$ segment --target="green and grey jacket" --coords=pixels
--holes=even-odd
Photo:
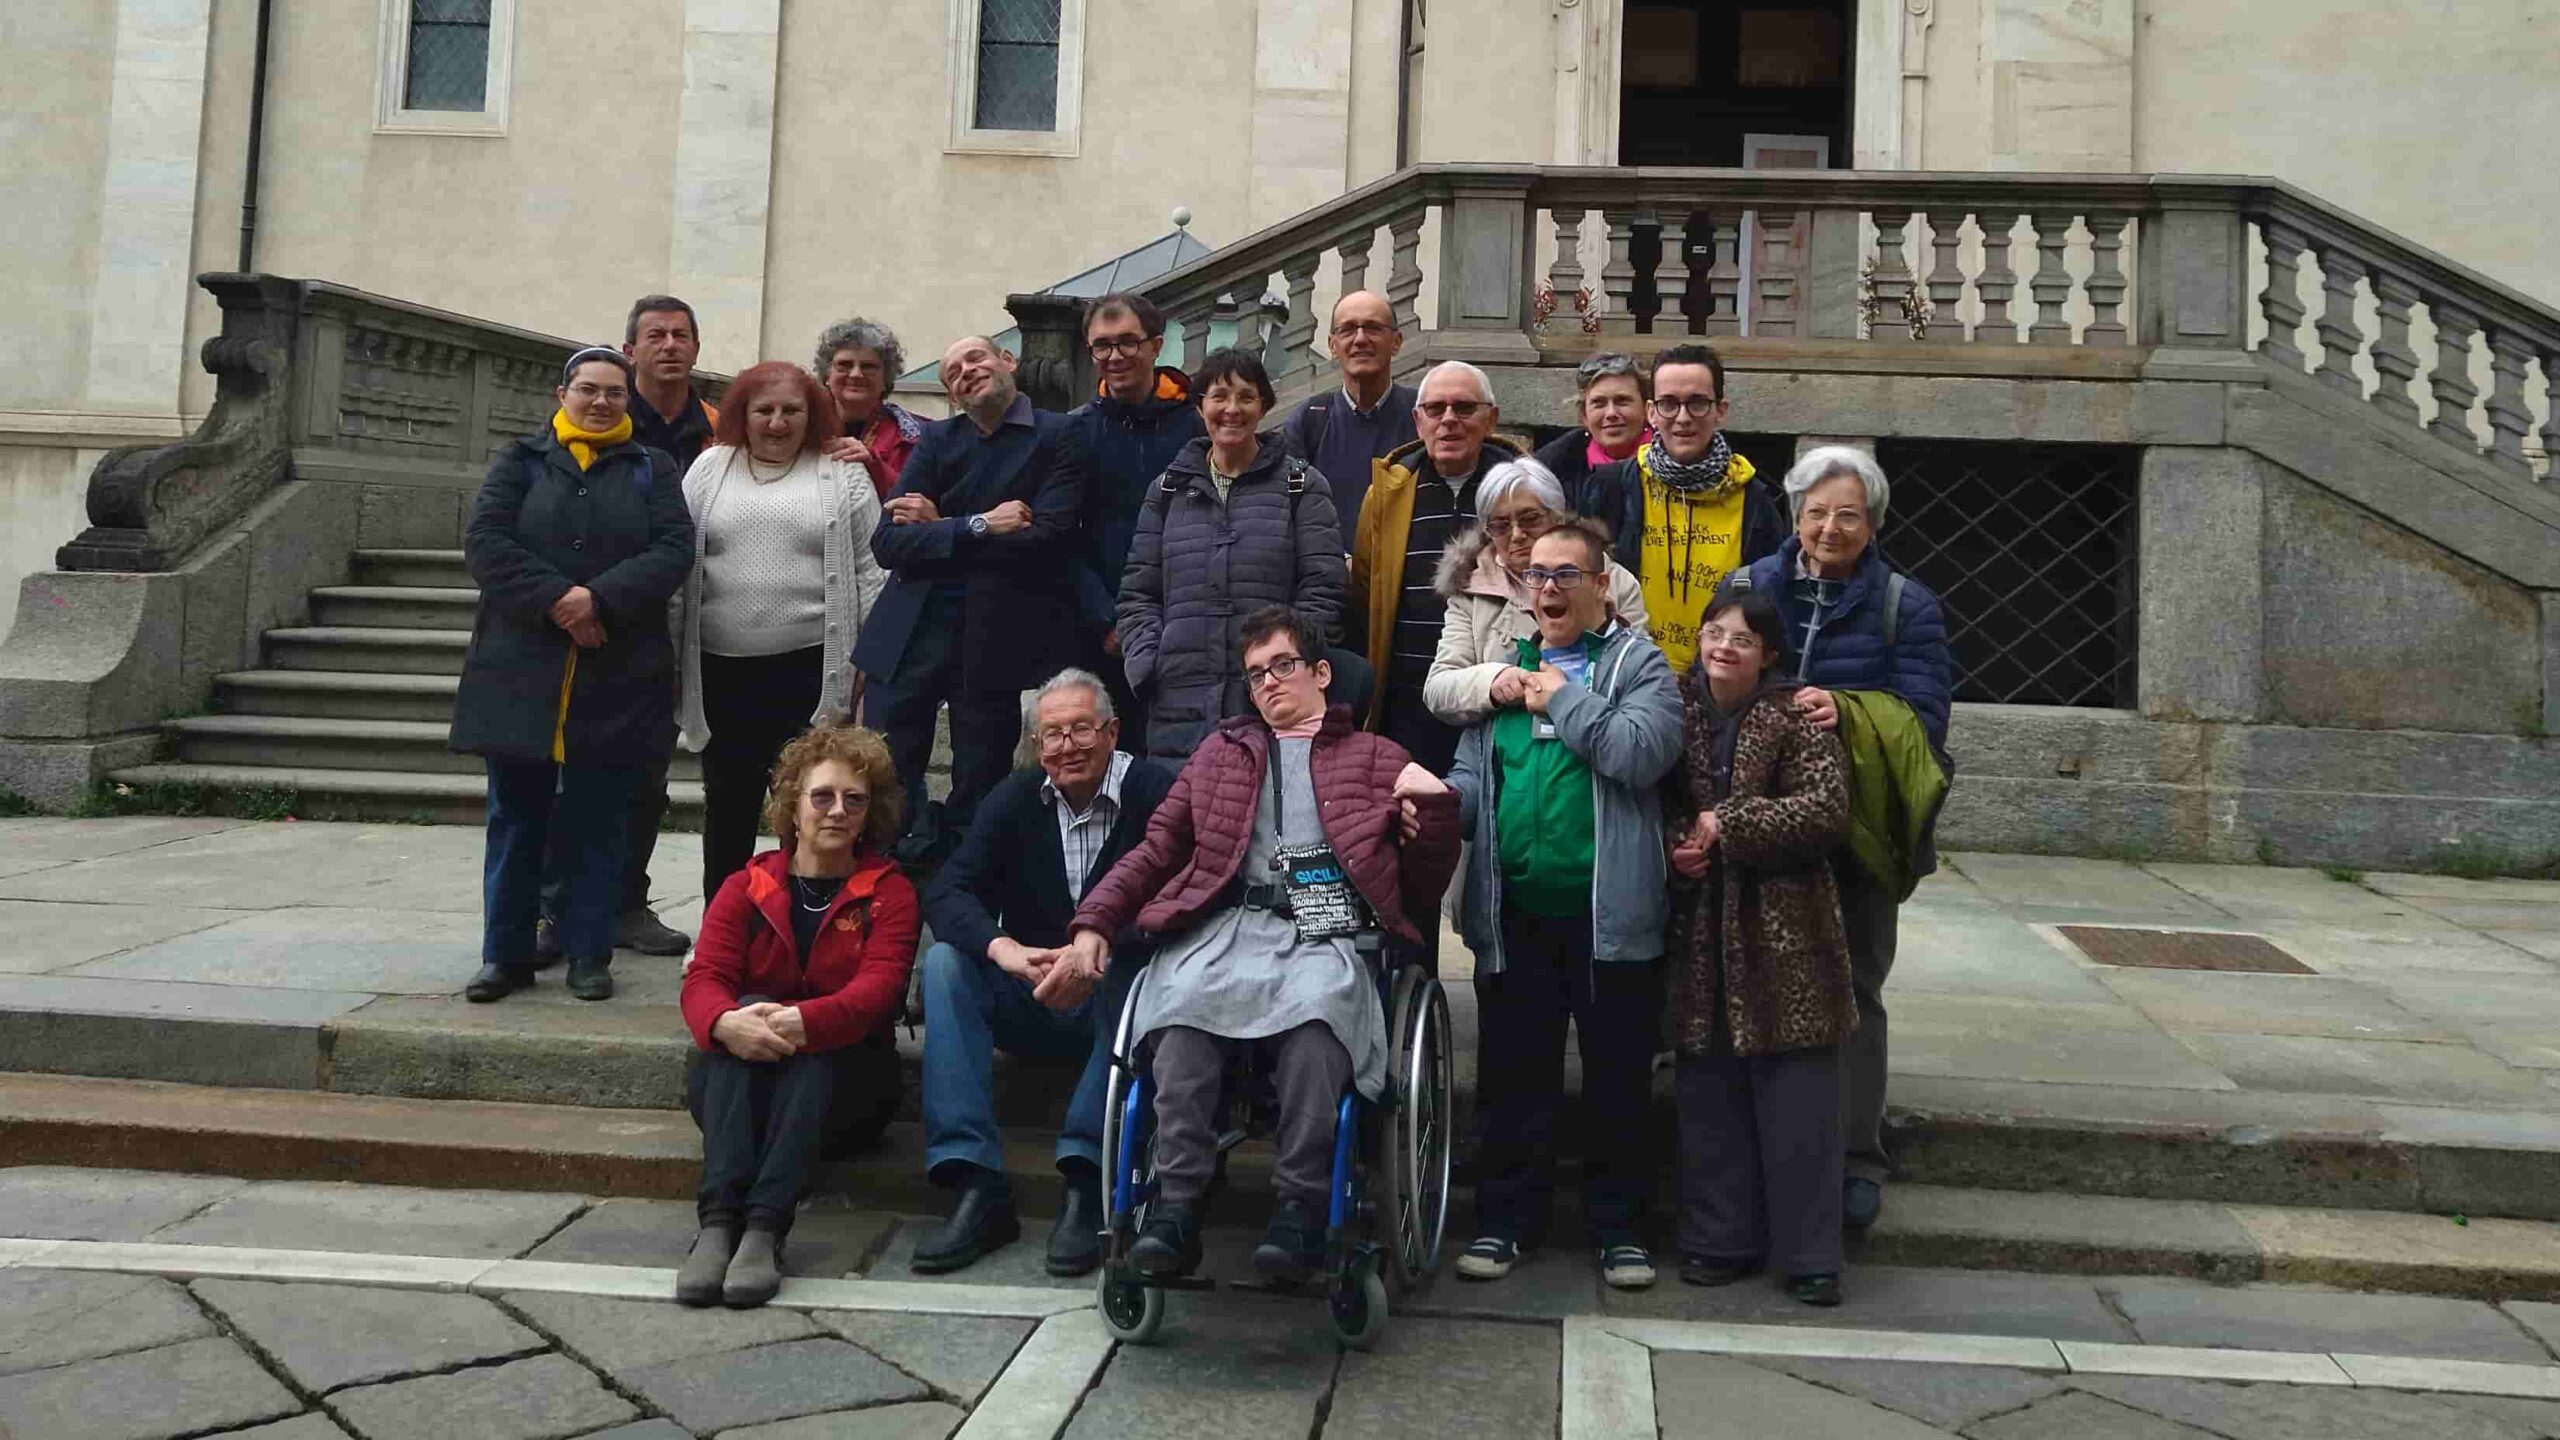
[[[1591,899],[1594,959],[1598,962],[1644,962],[1663,956],[1668,915],[1668,870],[1658,783],[1677,765],[1683,745],[1683,712],[1675,679],[1663,655],[1642,629],[1620,624],[1607,633],[1592,658],[1588,685],[1568,685],[1548,705],[1560,741],[1590,767],[1594,823]],[[1471,842],[1462,883],[1460,934],[1476,956],[1479,977],[1506,969],[1501,947],[1502,871],[1498,818],[1500,773],[1489,720],[1470,727],[1462,737],[1449,781],[1460,797],[1462,821]]]

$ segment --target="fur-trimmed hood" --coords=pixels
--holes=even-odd
[[[1434,591],[1445,600],[1455,600],[1468,593],[1506,599],[1517,597],[1490,546],[1490,538],[1479,525],[1465,528],[1443,551],[1434,578]]]

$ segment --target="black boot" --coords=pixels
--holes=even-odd
[[[1189,1204],[1162,1202],[1153,1206],[1140,1235],[1129,1251],[1130,1264],[1142,1274],[1163,1277],[1187,1275],[1197,1268],[1202,1258],[1195,1208]]]
[[[1324,1259],[1324,1217],[1303,1200],[1281,1200],[1252,1259],[1257,1273],[1277,1281],[1302,1282],[1322,1270]]]
[[[913,1272],[924,1274],[942,1274],[962,1269],[1020,1236],[1022,1226],[1003,1175],[972,1166],[949,1218],[919,1244],[910,1264]]]
[[[614,984],[609,971],[610,957],[598,958],[574,958],[569,961],[566,986],[570,994],[579,1000],[598,1001],[610,998],[614,992]]]
[[[615,918],[614,943],[619,948],[628,948],[645,955],[665,957],[683,956],[691,947],[691,938],[682,932],[663,923],[646,906],[622,912]]]
[[[1100,1262],[1102,1247],[1100,1235],[1104,1212],[1099,1174],[1091,1166],[1076,1164],[1067,1170],[1065,1199],[1060,1214],[1048,1240],[1045,1268],[1050,1275],[1065,1277],[1081,1276],[1091,1272]]]
[[[464,997],[472,1003],[488,1003],[496,1001],[519,989],[531,987],[535,981],[530,969],[491,963],[485,965],[465,986]]]

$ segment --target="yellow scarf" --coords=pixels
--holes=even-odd
[[[1744,506],[1753,467],[1739,454],[1731,456],[1725,486],[1694,497],[1676,493],[1654,476],[1645,458],[1649,450],[1639,452],[1638,461],[1643,490],[1642,533],[1638,572],[1647,611],[1649,631],[1677,675],[1695,665],[1699,631],[1708,604],[1722,578],[1741,562]]]
[[[600,448],[629,441],[634,433],[634,424],[627,411],[614,426],[604,431],[588,431],[576,426],[563,409],[554,412],[552,429],[556,439],[572,454],[582,472],[591,466]]]

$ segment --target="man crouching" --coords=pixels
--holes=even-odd
[[[1293,610],[1275,605],[1247,616],[1242,628],[1243,673],[1257,714],[1226,720],[1195,751],[1151,821],[1146,838],[1088,893],[1072,920],[1071,961],[1099,975],[1114,936],[1129,922],[1162,939],[1138,995],[1130,1033],[1154,1052],[1158,1200],[1129,1257],[1147,1275],[1183,1275],[1200,1262],[1197,1204],[1215,1169],[1215,1109],[1229,1050],[1251,1041],[1271,1055],[1279,1094],[1274,1177],[1279,1204],[1253,1260],[1262,1274],[1302,1280],[1321,1266],[1337,1104],[1348,1086],[1375,1101],[1386,1086],[1389,1045],[1377,982],[1353,943],[1361,930],[1379,927],[1419,944],[1406,904],[1429,905],[1445,890],[1458,858],[1457,798],[1395,742],[1356,729],[1347,706],[1328,706],[1322,633]]]

